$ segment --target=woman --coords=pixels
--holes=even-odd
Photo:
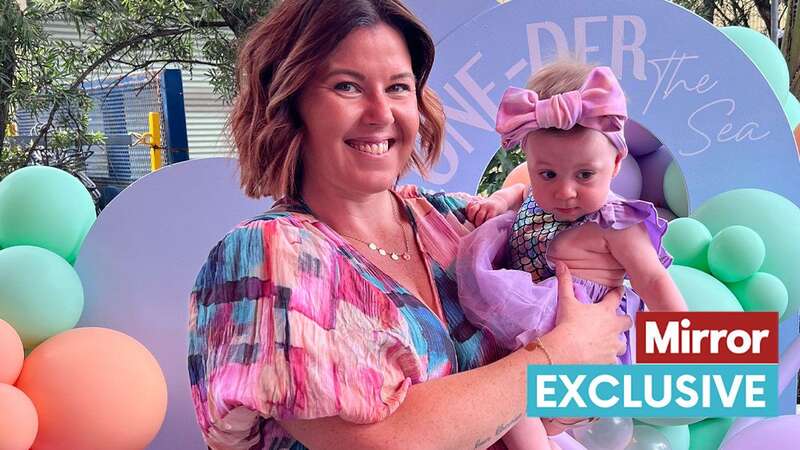
[[[242,184],[248,196],[280,198],[273,209],[236,227],[213,250],[199,275],[191,297],[189,368],[198,421],[211,449],[330,448],[334,449],[489,448],[524,414],[526,365],[554,363],[612,363],[625,348],[616,338],[631,322],[615,315],[619,292],[595,305],[579,305],[570,290],[569,273],[559,274],[563,292],[558,326],[536,345],[504,356],[490,335],[470,326],[457,303],[453,264],[459,238],[474,228],[465,218],[466,195],[431,194],[415,187],[395,188],[396,181],[412,166],[424,173],[438,158],[443,136],[443,108],[426,83],[433,62],[434,44],[420,22],[398,0],[285,0],[252,30],[239,55],[240,94],[232,110],[232,132],[240,157]]]

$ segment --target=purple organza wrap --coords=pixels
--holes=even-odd
[[[551,330],[555,326],[557,307],[557,282],[555,276],[534,284],[529,272],[502,268],[507,266],[509,233],[517,215],[513,211],[490,220],[462,239],[456,262],[460,302],[467,318],[475,325],[487,330],[494,335],[500,345],[510,350],[518,348]],[[657,217],[654,206],[646,202],[622,200],[622,203],[610,202],[587,219],[605,228],[622,229],[640,223],[644,224],[662,263],[666,268],[671,262],[671,258],[661,246],[661,239],[666,231],[666,221]],[[576,297],[582,303],[592,303],[601,299],[611,288],[595,282],[573,277],[573,285]],[[634,321],[636,313],[644,307],[639,296],[632,290],[626,287],[618,314],[628,314]],[[629,344],[627,353],[620,358],[621,363],[631,363],[635,350],[631,347],[635,344],[634,328],[623,335]]]

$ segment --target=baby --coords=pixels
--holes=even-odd
[[[489,220],[463,240],[458,257],[459,296],[467,317],[474,323],[491,331],[501,345],[512,350],[534,341],[555,326],[557,290],[554,268],[557,261],[563,262],[574,276],[574,290],[578,300],[588,303],[597,301],[628,278],[633,289],[625,288],[619,313],[634,316],[643,306],[640,296],[651,311],[685,311],[685,302],[666,270],[672,259],[660,245],[667,226],[650,202],[627,200],[610,191],[610,185],[628,151],[622,129],[627,116],[625,96],[611,69],[569,61],[559,61],[539,70],[524,89],[511,87],[504,93],[497,116],[496,129],[502,136],[502,146],[509,150],[520,144],[526,156],[531,183],[530,189],[520,184],[498,191],[486,199],[469,203],[467,217],[477,225]],[[550,448],[545,434],[558,434],[574,422],[544,418],[544,428],[538,418],[522,421],[503,438],[509,448]],[[631,338],[626,331],[628,350],[619,360],[626,365],[632,362]]]

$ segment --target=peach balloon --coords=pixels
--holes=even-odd
[[[799,125],[795,128],[794,132],[794,136],[798,154],[799,157],[800,155],[800,125]]]
[[[85,450],[124,450],[144,449],[155,438],[165,417],[167,402],[167,390],[165,378],[155,358],[141,343],[120,332],[104,328],[78,328],[63,332],[48,339],[32,351],[25,361],[17,386],[30,397],[39,414],[39,432],[33,445],[32,450],[80,449]]]
[[[19,336],[10,324],[0,319],[0,383],[14,384],[23,366],[24,354],[23,345]]]
[[[32,402],[22,391],[15,387],[7,384],[0,384],[0,411],[2,415],[0,422],[0,450],[26,450],[30,448],[37,434],[38,423],[37,412]]]
[[[521,183],[530,186],[530,179],[529,174],[527,168],[527,163],[523,162],[512,170],[507,177],[503,183],[502,188],[508,187],[514,184]]]

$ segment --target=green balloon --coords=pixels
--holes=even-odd
[[[634,425],[633,436],[630,442],[625,448],[625,450],[670,450],[670,443],[667,437],[656,428],[648,425]]]
[[[731,291],[721,282],[709,274],[693,268],[674,264],[667,270],[686,301],[689,311],[715,311],[738,312],[743,311],[742,307]]]
[[[766,79],[781,104],[785,101],[789,91],[789,83],[790,79],[788,66],[780,49],[766,36],[749,28],[737,26],[730,26],[719,29],[742,50],[756,66]]]
[[[740,282],[728,284],[729,288],[737,298],[745,311],[776,311],[782,316],[788,305],[789,296],[786,288],[782,281],[777,277],[771,274],[762,272],[757,272],[750,277]]]
[[[719,446],[728,430],[733,422],[734,418],[710,418],[694,424],[689,425],[690,439],[689,450],[718,450]]]
[[[684,217],[688,216],[688,198],[684,176],[677,164],[673,160],[668,167],[664,175],[663,186],[663,190],[666,202],[670,209],[679,217]]]
[[[686,217],[683,217],[672,220],[669,224],[668,229],[662,240],[664,247],[672,256],[675,264],[692,267],[707,272],[709,272],[707,254],[709,245],[712,238],[711,234],[705,226],[700,222],[692,218]]]
[[[708,263],[712,274],[718,279],[726,283],[732,283],[744,280],[756,272],[763,263],[765,255],[765,248],[763,240],[756,232],[749,228],[739,225],[734,225],[723,229],[716,234],[709,245],[708,254]]]
[[[679,425],[675,426],[663,426],[655,428],[659,431],[668,439],[672,450],[689,450],[690,446],[690,433],[688,425]]]
[[[800,273],[796,256],[800,254],[800,208],[789,200],[775,193],[758,189],[737,189],[720,194],[708,200],[692,213],[692,217],[702,222],[713,235],[730,225],[743,225],[755,231],[763,240],[766,251],[765,260],[759,271],[773,274],[783,282],[787,289],[789,296],[787,308],[781,318],[792,317],[800,308]]]
[[[793,94],[789,93],[783,105],[788,120],[791,128],[793,131],[800,123],[800,102]]]
[[[61,257],[47,250],[31,246],[17,246],[0,250],[0,318],[9,323],[18,333],[26,349],[31,349],[49,337],[74,327],[80,318],[84,303],[84,296],[82,284],[75,270]]]
[[[48,249],[73,263],[84,238],[96,218],[94,205],[90,194],[77,178],[61,170],[44,166],[32,166],[17,170],[0,181],[0,246],[6,248],[18,245],[30,245]]]

